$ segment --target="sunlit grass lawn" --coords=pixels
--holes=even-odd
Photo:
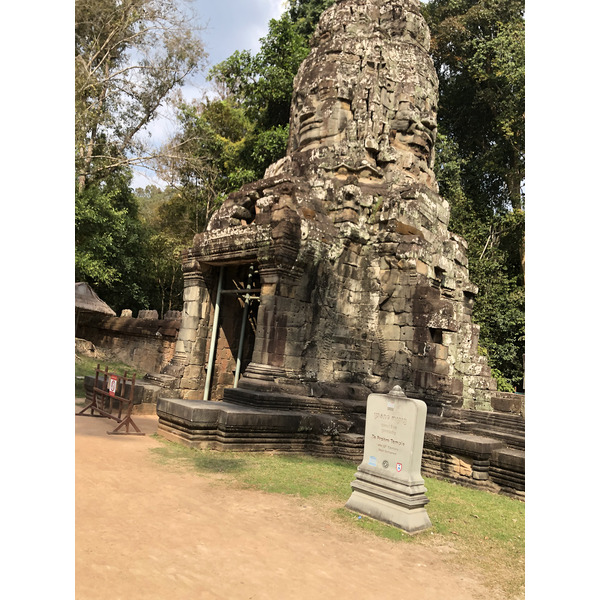
[[[220,473],[227,482],[271,493],[286,494],[301,498],[324,501],[331,517],[351,527],[356,527],[396,542],[448,547],[452,549],[451,560],[459,566],[474,567],[481,571],[489,584],[502,590],[508,600],[521,595],[524,589],[525,519],[525,504],[517,500],[483,491],[466,488],[446,481],[426,478],[427,496],[430,501],[426,508],[433,525],[431,529],[411,537],[396,528],[349,511],[343,507],[350,496],[356,465],[347,461],[264,453],[238,453],[195,450],[160,438],[162,446],[153,450],[158,460],[167,465],[185,465],[201,473]]]

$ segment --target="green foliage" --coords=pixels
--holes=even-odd
[[[151,272],[156,290],[160,292],[159,306],[165,310],[179,308],[181,303],[182,281],[180,254],[183,249],[191,245],[194,235],[204,230],[211,216],[228,193],[257,178],[252,161],[252,144],[254,126],[241,108],[228,101],[207,100],[190,104],[181,102],[177,108],[181,131],[169,144],[168,158],[162,162],[163,176],[171,180],[172,185],[159,194],[149,189],[147,200],[143,202],[145,213],[145,223],[151,230],[148,259],[153,268]]]
[[[500,210],[510,207],[515,211],[524,207],[521,186],[524,179],[524,119],[525,105],[524,0],[432,0],[422,8],[432,33],[432,52],[440,82],[439,124],[441,129],[456,142],[459,155],[465,159],[462,176],[465,193],[475,202]]]
[[[498,391],[503,392],[508,392],[513,393],[516,391],[514,386],[510,382],[510,381],[505,378],[499,370],[495,369],[491,369],[492,378],[493,376],[497,382],[497,387]]]
[[[92,188],[85,193],[76,193],[75,203],[76,251],[75,258],[76,280],[86,279],[98,283],[109,284],[121,276],[111,261],[115,256],[114,238],[119,237],[122,241],[126,227],[127,211],[115,209],[112,200],[114,193],[103,194],[101,190]]]
[[[75,7],[75,156],[77,180],[75,203],[75,252],[76,280],[89,282],[100,296],[117,312],[124,308],[135,310],[151,307],[161,309],[174,308],[181,293],[180,266],[174,262],[178,244],[168,235],[156,230],[146,217],[152,212],[148,204],[144,213],[138,210],[138,202],[130,188],[131,178],[130,165],[143,163],[150,150],[141,142],[139,134],[155,118],[158,108],[196,71],[205,53],[183,4],[169,0],[76,0]],[[156,199],[157,191],[150,193]]]
[[[193,235],[204,230],[211,216],[228,194],[245,183],[258,179],[252,155],[252,142],[255,138],[255,127],[246,115],[245,111],[228,100],[206,100],[192,104],[181,103],[178,107],[178,117],[181,124],[181,132],[170,142],[169,160],[163,162],[163,171],[173,183],[173,193],[170,199],[161,206],[161,226],[166,226],[172,234],[178,233],[182,241],[191,242]]]
[[[479,288],[473,311],[473,320],[481,326],[480,345],[486,349],[489,363],[494,371],[502,391],[513,391],[515,386],[521,386],[523,379],[523,357],[525,350],[525,307],[524,276],[522,271],[520,250],[524,239],[524,211],[496,211],[492,206],[479,204],[468,197],[462,184],[462,174],[467,161],[458,155],[457,144],[441,132],[437,142],[438,160],[435,168],[441,194],[449,201],[452,207],[450,229],[465,238],[468,243],[469,273],[471,281]]]
[[[129,187],[130,175],[124,175],[118,188],[114,172],[111,181],[96,185],[89,185],[82,191],[76,190],[75,240],[75,253],[76,281],[87,281],[106,302],[118,313],[125,307],[135,311],[152,307],[158,310],[161,316],[168,310],[180,310],[182,306],[182,279],[180,253],[184,246],[178,234],[170,231],[167,223],[161,220],[162,208],[173,195],[172,189],[164,192],[153,186],[134,192]]]
[[[181,252],[188,246],[191,239],[183,236],[180,229],[182,220],[173,214],[172,205],[178,194],[177,190],[169,187],[162,191],[155,186],[148,186],[144,189],[136,189],[136,194],[140,207],[141,220],[148,233],[148,239],[145,256],[148,281],[150,285],[150,305],[159,311],[160,316],[169,310],[181,310],[183,305],[183,276],[181,268]]]
[[[291,20],[295,25],[296,30],[302,35],[309,38],[318,23],[320,16],[325,9],[333,5],[336,0],[289,0],[289,15]]]
[[[204,55],[203,47],[192,26],[190,18],[182,3],[169,0],[77,0],[75,4],[75,114],[76,171],[82,188],[92,176],[139,161],[148,151],[142,143],[139,134],[155,117],[158,109],[173,91],[181,87],[187,78],[195,73]]]
[[[230,98],[243,107],[247,115],[264,131],[274,127],[287,125],[289,118],[294,76],[309,50],[306,39],[297,30],[288,15],[284,13],[280,20],[270,20],[268,36],[261,39],[261,49],[255,57],[247,51],[238,51],[226,60],[211,69],[209,77],[225,87]]]
[[[227,59],[212,68],[208,76],[222,89],[223,100],[206,101],[190,105],[181,104],[179,109],[182,132],[171,146],[170,156],[176,148],[177,159],[170,161],[166,167],[181,193],[179,201],[172,200],[183,218],[184,205],[197,216],[193,220],[188,217],[184,230],[201,231],[214,210],[228,193],[263,176],[265,169],[285,155],[289,133],[289,117],[294,78],[301,63],[309,52],[309,39],[323,9],[332,4],[334,0],[294,0],[279,20],[270,20],[268,33],[261,41],[261,48],[254,57],[248,50],[236,51]]]
[[[252,139],[252,152],[251,157],[256,170],[262,176],[267,167],[285,155],[289,133],[289,124],[284,126],[277,126],[262,132]]]
[[[138,218],[138,206],[129,185],[131,175],[125,172],[119,179],[113,174],[109,181],[98,184],[89,185],[82,190],[77,190],[75,196],[75,273],[76,281],[87,281],[105,301],[117,312],[123,308],[139,309],[148,307],[147,282],[142,258],[147,239],[147,233]]]
[[[306,11],[298,10],[294,18],[288,11],[278,20],[271,20],[267,36],[261,39],[261,50],[253,57],[249,51],[237,51],[227,59],[211,69],[208,77],[224,88],[228,102],[241,108],[255,129],[245,140],[244,167],[237,173],[228,173],[232,183],[244,183],[261,177],[267,167],[285,155],[289,133],[289,117],[294,78],[300,65],[309,52],[308,39],[320,15],[313,6],[308,17]],[[295,2],[296,8],[307,3]]]
[[[180,240],[155,229],[151,234],[148,241],[147,254],[147,273],[153,293],[150,297],[150,305],[155,307],[159,312],[162,317],[167,310],[181,310],[183,306],[183,280],[181,266],[181,254],[183,247]]]
[[[479,288],[473,312],[474,321],[481,326],[480,344],[487,350],[489,363],[502,389],[507,391],[521,385],[523,379],[524,331],[524,195],[522,189],[524,181],[524,0],[432,0],[422,8],[432,33],[432,51],[440,82],[439,136],[436,145],[436,171],[441,193],[452,205],[450,229],[465,238],[469,246],[468,253],[470,278]]]

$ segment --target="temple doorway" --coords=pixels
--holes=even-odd
[[[204,400],[222,400],[223,390],[228,387],[236,387],[239,379],[252,359],[256,332],[257,315],[260,295],[260,279],[256,263],[218,266],[217,283],[211,295],[213,306],[213,318],[208,334],[208,353],[206,365],[206,374]],[[215,314],[217,318],[217,325],[215,328]]]

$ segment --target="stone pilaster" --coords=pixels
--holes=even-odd
[[[199,323],[202,316],[202,310],[201,301],[207,294],[206,286],[203,277],[196,273],[189,273],[184,273],[183,306],[180,329],[175,348],[175,354],[169,365],[164,370],[165,373],[181,376],[186,368],[192,361],[192,357]]]

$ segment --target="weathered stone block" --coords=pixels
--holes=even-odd
[[[185,286],[183,290],[183,296],[184,306],[186,302],[187,303],[198,302],[200,299],[200,287],[196,285],[190,286]]]
[[[179,333],[179,337],[178,339],[184,342],[192,342],[196,340],[196,330],[191,328],[182,328]]]
[[[413,341],[415,334],[416,328],[412,327],[405,326],[400,328],[400,340],[405,341]]]
[[[140,310],[138,313],[138,319],[150,319],[157,320],[159,316],[158,311],[154,310]]]
[[[492,396],[491,403],[493,410],[496,411],[521,415],[524,415],[525,407],[525,396],[520,394],[514,394],[498,392]]]
[[[438,344],[434,344],[433,347],[433,352],[436,359],[444,361],[448,358],[448,349],[446,346]]]
[[[397,325],[383,325],[380,329],[381,334],[383,339],[391,341],[399,341],[401,338],[401,328]]]

